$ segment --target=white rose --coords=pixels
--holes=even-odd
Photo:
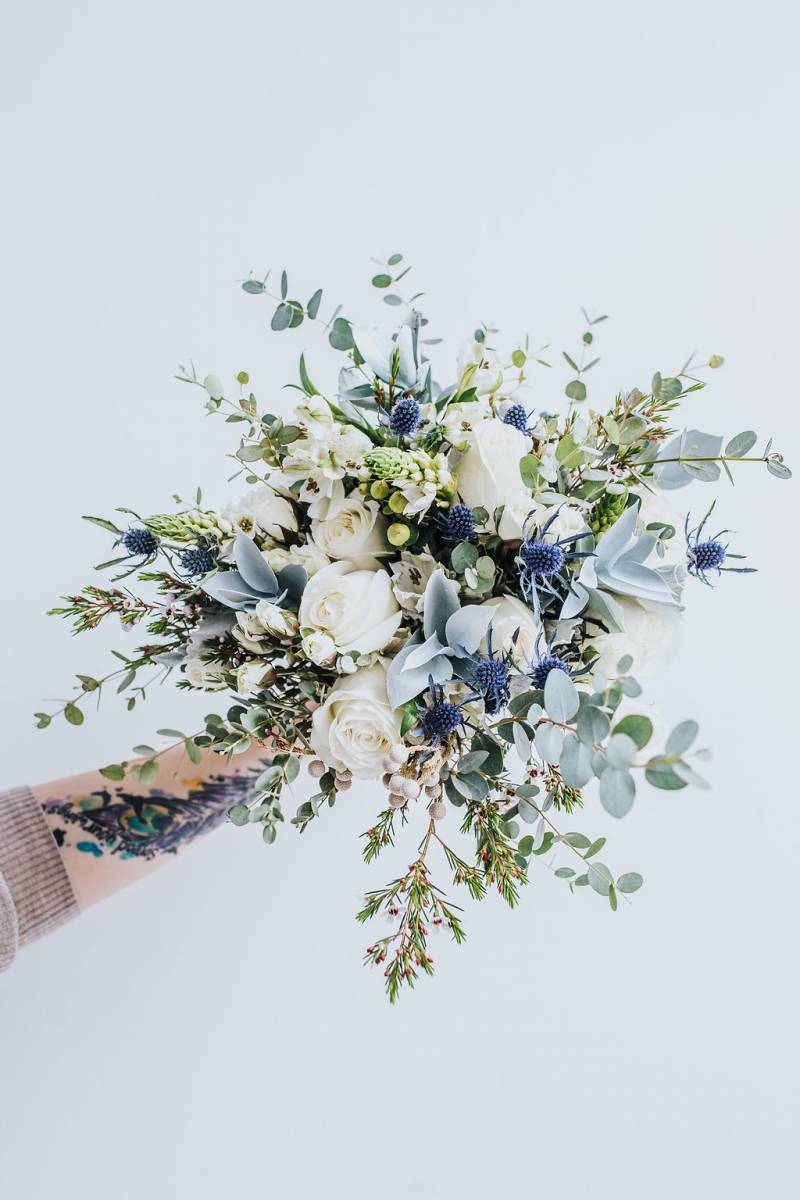
[[[493,355],[487,353],[484,344],[470,340],[463,343],[459,351],[457,363],[459,381],[470,366],[479,366],[470,379],[467,386],[476,388],[478,395],[490,395],[497,391],[502,384],[503,376],[502,368]],[[480,366],[481,362],[486,365]]]
[[[383,649],[394,636],[402,620],[402,614],[392,588],[390,577],[385,571],[354,568],[351,563],[336,562],[319,571],[307,584],[300,603],[299,620],[302,628],[328,633],[340,654],[350,650],[366,654]]]
[[[498,528],[499,535],[505,540],[518,540],[537,527],[542,528],[550,519],[554,518],[548,530],[547,538],[553,541],[586,531],[588,527],[586,517],[580,509],[568,504],[548,506],[535,502],[524,488],[518,488],[509,493]]]
[[[386,688],[386,671],[380,663],[370,668],[342,678],[335,684],[324,704],[313,713],[310,743],[316,754],[330,767],[350,770],[356,778],[375,779],[382,774],[382,761],[391,746],[400,740],[400,713],[389,706]]]
[[[313,519],[311,525],[311,535],[316,545],[330,558],[376,566],[374,555],[386,552],[385,531],[388,522],[379,514],[379,505],[373,500],[365,502],[358,493],[349,497],[331,513],[323,519]]]
[[[289,561],[294,564],[303,566],[310,579],[318,571],[330,564],[330,559],[314,542],[291,547],[289,553]]]
[[[463,501],[472,508],[481,507],[487,510],[491,517],[497,507],[505,503],[507,498],[520,491],[519,461],[529,450],[528,440],[519,430],[496,419],[478,423],[471,433],[468,448],[457,467],[457,489]]]
[[[615,595],[614,600],[623,610],[624,631],[614,631],[598,635],[587,642],[599,655],[591,661],[610,677],[616,675],[618,662],[626,654],[633,658],[632,674],[637,678],[648,676],[663,668],[674,656],[678,648],[680,637],[680,624],[679,611],[676,607]]]
[[[184,669],[186,677],[193,687],[206,690],[218,690],[226,686],[220,676],[220,670],[221,664],[213,662],[204,661],[198,653],[190,653],[185,660]]]
[[[232,630],[233,635],[237,642],[252,652],[258,653],[263,652],[264,648],[261,644],[266,636],[266,629],[262,623],[255,614],[240,610],[236,615],[236,623]]]
[[[331,667],[337,658],[337,648],[333,640],[328,634],[316,631],[306,635],[302,640],[301,644],[303,652],[310,661],[321,667]]]
[[[237,669],[236,674],[236,690],[239,695],[246,698],[254,693],[263,679],[269,667],[268,662],[261,660],[251,660]]]
[[[286,638],[294,637],[299,631],[299,622],[297,617],[293,612],[281,608],[277,605],[265,600],[260,600],[255,607],[256,618],[267,631],[279,637]]]
[[[497,608],[491,623],[492,639],[492,649],[496,654],[512,650],[514,665],[523,670],[529,661],[534,660],[536,640],[541,631],[541,625],[536,619],[530,607],[518,598],[507,595],[493,597],[483,602],[483,606],[493,606]],[[489,646],[485,637],[481,645],[481,650],[484,654]],[[513,637],[518,630],[518,635],[514,646]]]
[[[673,538],[661,543],[665,553],[659,560],[666,565],[677,565],[685,562],[685,543],[682,535],[683,527],[683,519],[670,501],[662,494],[643,490],[640,494],[640,504],[637,525],[637,533],[644,532],[648,524],[659,523],[670,525],[677,531]],[[655,530],[651,536],[659,536]]]

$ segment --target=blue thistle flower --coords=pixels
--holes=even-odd
[[[503,423],[511,425],[527,436],[530,432],[528,423],[530,414],[527,413],[523,405],[517,403],[512,405],[507,411],[502,419]]]
[[[584,537],[592,536],[591,530],[587,529],[563,538],[547,541],[547,533],[559,514],[557,508],[542,527],[535,526],[528,532],[528,517],[523,528],[523,538],[515,561],[518,569],[522,594],[532,605],[537,615],[541,607],[539,591],[555,597],[559,595],[556,584],[566,591],[570,591],[570,584],[563,572],[569,562],[592,556],[593,552],[580,552],[570,548]]]
[[[687,571],[709,586],[714,586],[707,577],[708,572],[715,571],[720,575],[723,571],[737,573],[754,573],[756,569],[732,567],[722,565],[729,559],[744,559],[745,555],[731,553],[727,543],[722,543],[719,539],[730,531],[726,529],[721,530],[710,538],[702,540],[703,530],[716,504],[714,501],[700,524],[691,531],[689,527],[690,515],[687,514],[684,527],[687,546]]]
[[[471,509],[463,503],[459,503],[452,506],[441,515],[440,522],[443,537],[447,540],[457,542],[473,540],[475,530],[475,519]]]
[[[418,427],[420,423],[420,408],[418,402],[410,397],[397,402],[391,412],[389,419],[389,424],[393,433],[401,437],[409,437]]]
[[[490,656],[477,659],[473,679],[474,685],[483,697],[487,713],[493,714],[507,705],[510,698],[509,677],[509,663],[507,658],[497,658]]]
[[[591,670],[591,664],[575,669],[561,656],[554,654],[552,649],[556,636],[555,632],[544,644],[544,652],[542,652],[542,633],[536,639],[534,650],[535,659],[528,660],[529,676],[535,688],[543,690],[550,672],[554,670],[559,670],[574,679],[586,673]]]
[[[205,575],[212,571],[216,565],[216,560],[213,551],[204,546],[194,546],[186,549],[180,557],[181,568],[190,576],[196,576]]]
[[[443,687],[434,683],[432,677],[429,677],[430,704],[422,712],[418,728],[427,742],[434,746],[447,738],[459,728],[466,724],[461,710],[464,704],[477,699],[476,695],[467,696],[458,705],[446,700]]]
[[[158,539],[149,529],[145,528],[134,527],[127,530],[122,539],[123,547],[131,557],[138,556],[149,557],[155,554],[159,544]]]

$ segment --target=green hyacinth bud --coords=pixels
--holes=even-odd
[[[596,534],[601,534],[607,531],[622,515],[627,505],[628,493],[625,491],[618,494],[605,493],[593,508],[590,525],[592,531]]]

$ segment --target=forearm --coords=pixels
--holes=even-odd
[[[159,777],[153,785],[143,786],[130,777],[119,783],[110,782],[96,770],[33,788],[34,794],[41,805],[60,852],[79,908],[83,909],[156,869],[197,837],[223,824],[230,806],[248,797],[254,779],[269,756],[263,747],[257,746],[227,762],[218,755],[205,753],[199,765],[192,765],[180,746],[162,755]]]

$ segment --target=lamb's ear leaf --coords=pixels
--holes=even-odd
[[[391,662],[387,674],[387,694],[392,707],[398,709],[425,691],[431,677],[434,683],[444,683],[452,677],[452,667],[445,655],[440,655],[422,666],[413,669],[403,670],[407,657],[421,644],[416,634]]]
[[[308,578],[306,569],[298,564],[288,564],[278,572],[278,581],[281,589],[285,591],[290,601],[298,602],[307,584]]]
[[[435,633],[420,645],[414,648],[404,661],[404,670],[409,671],[425,665],[432,659],[442,653],[446,648]]]
[[[238,571],[226,571],[211,577],[203,582],[202,590],[213,599],[229,608],[236,609],[243,609],[249,607],[254,607],[259,598],[258,594],[252,591]]]
[[[447,579],[442,570],[436,570],[427,582],[424,598],[424,632],[426,640],[435,633],[443,644],[447,644],[446,635],[447,620],[455,613],[459,611],[458,588],[455,582]]]
[[[498,606],[467,605],[448,618],[446,625],[446,643],[460,655],[475,653],[487,631]]]
[[[237,567],[247,585],[267,598],[274,596],[279,591],[278,582],[274,572],[255,545],[252,539],[239,532],[235,544],[235,556]]]

